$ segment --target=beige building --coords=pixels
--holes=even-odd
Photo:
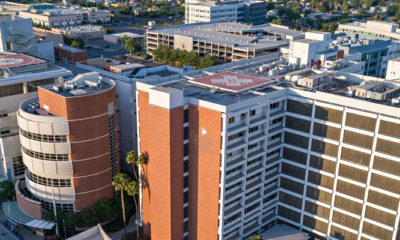
[[[103,10],[97,10],[92,8],[76,9],[69,9],[49,9],[44,11],[38,10],[32,10],[29,12],[20,12],[19,15],[25,18],[31,18],[33,23],[48,27],[62,27],[79,25],[84,22],[91,23],[102,22],[109,23],[111,20],[111,15],[109,11]]]
[[[91,39],[97,39],[102,38],[106,34],[106,30],[103,28],[99,26],[87,25],[80,25],[82,26],[69,27],[61,29],[57,29],[53,28],[52,32],[61,34],[66,35],[73,38],[81,37],[86,42]]]

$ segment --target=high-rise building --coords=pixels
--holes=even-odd
[[[92,206],[100,199],[113,197],[112,177],[119,171],[118,128],[116,94],[114,81],[100,77],[98,73],[93,72],[81,74],[63,84],[43,87],[39,87],[38,98],[29,99],[21,104],[17,114],[23,161],[27,168],[25,174],[25,182],[15,187],[21,189],[22,197],[17,197],[17,202],[21,211],[29,215],[34,207],[37,213],[40,209],[51,210],[56,203],[56,207],[64,211],[79,211]],[[38,203],[32,207],[32,201]]]
[[[26,100],[37,96],[37,90],[38,86],[63,82],[63,77],[70,76],[71,72],[61,67],[55,66],[43,60],[23,54],[6,54],[0,56],[0,147],[0,157],[1,161],[0,174],[0,179],[12,181],[23,178],[25,168],[23,164],[18,133],[18,129],[16,113],[20,103]]]
[[[329,87],[327,83],[321,83],[321,87],[302,87],[288,82],[230,72],[211,73],[198,71],[197,75],[165,80],[137,82],[137,95],[139,150],[148,156],[148,164],[141,169],[141,219],[145,233],[153,239],[244,239],[255,234],[262,234],[278,223],[285,223],[316,237],[352,240],[376,239],[395,240],[399,231],[400,167],[400,109],[396,106],[387,105],[385,100],[369,100],[363,95],[364,85],[360,85],[355,95],[363,98],[349,96],[347,90],[350,83]]]

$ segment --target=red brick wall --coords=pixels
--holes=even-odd
[[[144,232],[153,239],[174,240],[183,238],[183,106],[170,110],[162,108],[149,104],[149,97],[147,92],[139,92],[138,102],[139,100],[140,141],[140,148],[143,153],[147,154],[149,160],[148,164],[142,172],[144,176],[143,184],[144,184],[142,201],[143,205],[143,212]]]
[[[45,103],[49,108],[49,112],[58,116],[65,116],[68,122],[70,134],[67,139],[71,144],[71,152],[70,157],[73,167],[73,172],[72,183],[75,189],[76,196],[75,201],[75,208],[79,211],[92,206],[102,198],[112,198],[112,188],[111,184],[112,180],[111,166],[111,162],[108,119],[108,104],[113,101],[116,108],[116,97],[115,87],[112,88],[98,94],[70,97],[66,98],[48,90],[41,88],[38,89],[39,101],[42,108]],[[118,146],[118,122],[116,110],[114,113],[115,140]],[[116,154],[117,163],[119,163],[118,148]],[[119,171],[119,164],[117,168]]]
[[[29,198],[25,196],[20,192],[19,188],[20,180],[18,180],[15,184],[16,196],[17,204],[20,210],[29,215],[33,217],[38,219],[42,219],[43,215],[42,206],[41,202],[36,201]]]
[[[55,58],[58,60],[62,60],[66,59],[69,63],[83,62],[87,60],[87,52],[85,51],[75,52],[67,51],[67,50],[56,47],[54,48]]]
[[[217,239],[218,229],[219,196],[220,168],[221,125],[221,113],[201,107],[190,105],[189,108],[189,239],[208,240]],[[204,128],[208,132],[204,136],[200,131]]]

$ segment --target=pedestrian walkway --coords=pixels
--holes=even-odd
[[[136,217],[134,214],[130,219],[127,225],[127,233],[136,231],[136,225],[135,220],[136,222]],[[120,231],[109,234],[109,235],[112,239],[113,240],[120,240],[122,236],[124,233],[124,229],[121,229]]]
[[[18,238],[5,227],[4,225],[0,224],[0,239],[15,240],[21,240]]]

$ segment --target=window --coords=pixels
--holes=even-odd
[[[343,142],[349,144],[364,148],[368,149],[372,149],[373,137],[350,131],[345,130],[344,133]]]
[[[339,140],[340,136],[340,129],[338,128],[333,127],[317,123],[314,123],[313,134],[320,137],[336,140]]]
[[[286,119],[286,127],[292,129],[299,131],[306,132],[307,134],[310,130],[310,121],[305,120],[297,118],[291,117],[292,116],[287,116]]]
[[[258,130],[259,130],[259,126],[257,126],[249,128],[249,133],[252,133]]]
[[[184,112],[184,123],[188,122],[189,120],[189,109],[185,109]]]
[[[299,151],[294,150],[290,148],[284,148],[283,153],[283,157],[288,160],[298,163],[302,164],[306,164],[307,158],[307,154]]]
[[[287,111],[290,112],[306,116],[311,116],[312,110],[312,105],[307,103],[295,101],[293,100],[288,100],[287,103]]]
[[[304,185],[300,183],[290,180],[286,178],[282,177],[281,179],[280,186],[283,188],[288,190],[299,194],[303,194],[303,187]]]
[[[235,117],[230,117],[228,120],[229,125],[230,124],[235,122]]]
[[[286,204],[296,208],[301,209],[302,207],[302,199],[299,198],[289,194],[282,192],[280,192],[279,195],[279,201]]]
[[[360,164],[365,166],[369,166],[370,158],[370,154],[365,153],[361,152],[351,149],[343,147],[342,148],[341,155],[341,159],[344,160],[355,163]]]
[[[12,158],[13,163],[14,177],[23,176],[25,172],[26,167],[25,166],[23,163],[23,161],[22,156],[17,156]]]
[[[256,114],[256,110],[251,110],[250,112],[250,116],[254,116]]]
[[[274,124],[282,122],[282,117],[278,118],[277,118],[273,120],[272,119],[272,124]]]
[[[314,203],[307,201],[305,201],[305,211],[323,218],[328,219],[330,214],[330,209],[317,204],[318,203]]]
[[[310,140],[306,137],[295,134],[289,132],[285,132],[285,136],[284,141],[286,143],[300,148],[307,149],[308,147],[308,140]]]
[[[184,140],[190,139],[189,138],[189,127],[185,127],[184,130]]]
[[[336,207],[358,215],[361,215],[362,209],[362,204],[359,203],[346,198],[341,197],[339,196],[335,196],[335,207]]]
[[[300,215],[302,215],[298,212],[282,206],[278,206],[278,215],[293,221],[296,222],[300,222]]]
[[[241,120],[244,120],[246,118],[246,114],[244,113],[242,113],[241,116]]]
[[[348,227],[352,229],[357,230],[359,229],[360,221],[359,219],[355,218],[352,217],[340,212],[334,211],[333,214],[333,222],[338,223],[344,226]]]
[[[320,201],[325,203],[330,204],[332,199],[332,194],[328,192],[323,191],[313,187],[307,186],[307,189],[306,196],[312,199]]]
[[[300,180],[304,180],[305,176],[305,169],[298,167],[295,166],[290,164],[284,163],[282,163],[282,173],[283,173],[290,176],[300,179]]]
[[[9,134],[10,132],[10,130],[8,129],[0,129],[0,136]]]
[[[243,136],[244,136],[244,132],[241,132],[228,136],[228,141],[231,141]]]
[[[362,183],[366,183],[368,172],[357,168],[354,168],[350,166],[342,164],[340,164],[339,173],[340,176],[357,181]]]
[[[368,197],[368,202],[396,211],[397,211],[399,202],[399,199],[396,198],[382,193],[371,190],[369,190]]]
[[[270,109],[274,109],[279,107],[279,102],[271,104],[270,105]]]
[[[7,117],[8,115],[7,111],[0,111],[0,118]]]
[[[376,119],[363,116],[356,114],[351,113],[347,113],[346,120],[346,126],[350,126],[351,127],[369,131],[374,131],[375,129]]]
[[[184,156],[188,156],[189,154],[189,144],[187,143],[188,144],[184,144]]]

